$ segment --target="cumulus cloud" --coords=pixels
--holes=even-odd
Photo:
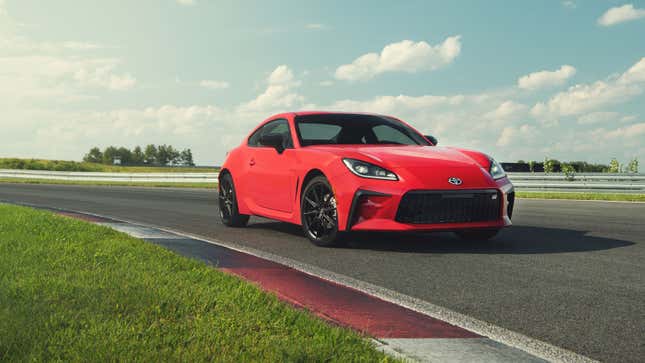
[[[325,24],[317,23],[308,23],[310,24],[306,24],[305,27],[306,29],[315,30],[324,30],[328,28]]]
[[[639,19],[645,18],[645,9],[634,8],[633,4],[627,4],[620,6],[611,8],[604,13],[597,21],[599,25],[607,27],[622,23]]]
[[[618,121],[623,119],[623,117],[620,113],[616,112],[606,111],[599,111],[597,112],[593,112],[579,116],[577,119],[577,123],[583,125],[595,124],[600,123],[614,121]]]
[[[574,2],[576,1],[568,0],[564,0],[566,1],[562,1],[562,6],[568,9],[575,9],[577,6],[578,5]]]
[[[523,124],[522,126],[516,127],[511,126],[503,128],[501,132],[499,137],[496,142],[496,146],[505,147],[509,146],[518,142],[523,142],[527,139],[534,138],[536,130],[534,126],[531,126],[527,124]]]
[[[403,72],[412,73],[437,69],[454,61],[461,51],[461,36],[452,36],[447,38],[440,44],[433,46],[424,41],[415,42],[410,40],[404,40],[400,42],[388,44],[378,53],[367,53],[355,59],[352,63],[339,66],[335,72],[336,79],[353,81],[370,79],[381,73],[390,72]]]
[[[287,65],[280,65],[273,70],[267,79],[267,87],[264,92],[259,95],[253,100],[241,105],[239,109],[248,112],[267,110],[265,111],[286,110],[296,108],[303,105],[304,97],[294,91],[299,87],[301,83],[295,79],[293,72]]]
[[[534,90],[562,85],[570,78],[576,74],[576,70],[573,66],[567,65],[562,65],[559,70],[551,71],[541,71],[528,74],[519,78],[517,84],[519,88],[529,90]]]
[[[217,90],[218,89],[226,89],[230,87],[230,86],[229,82],[224,81],[212,80],[203,80],[199,82],[199,85],[205,88]]]
[[[516,119],[521,118],[527,115],[529,109],[526,105],[512,101],[513,100],[507,100],[502,103],[494,110],[489,112],[484,115],[485,118],[491,120],[498,122],[512,120]]]
[[[643,137],[645,137],[645,123],[638,123],[635,124],[604,132],[605,137],[613,139],[620,138],[634,139],[639,138],[642,140]]]
[[[643,92],[645,80],[645,56],[635,64],[627,71],[617,77],[611,77],[606,80],[597,81],[590,84],[581,84],[570,87],[567,91],[561,92],[555,95],[546,103],[540,102],[535,105],[531,111],[534,116],[540,118],[554,118],[565,116],[577,115],[588,112],[594,111],[600,108],[626,102]]]

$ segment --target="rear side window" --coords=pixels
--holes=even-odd
[[[298,127],[300,135],[303,140],[313,140],[318,143],[325,143],[328,141],[335,140],[342,128],[341,126],[332,124],[314,123],[300,123]]]

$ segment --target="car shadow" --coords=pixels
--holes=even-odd
[[[339,248],[416,253],[513,254],[539,254],[581,252],[605,250],[629,246],[635,242],[591,236],[585,231],[515,225],[510,228],[502,230],[496,237],[488,241],[471,241],[459,239],[451,233],[440,232],[422,233],[363,232],[350,234],[345,237],[345,245]],[[305,242],[301,226],[286,223],[262,220],[249,225],[249,228],[271,230],[302,238]]]

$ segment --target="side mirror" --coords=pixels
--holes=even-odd
[[[429,135],[424,135],[425,138],[430,141],[433,145],[437,145],[438,144],[438,140],[433,136]]]
[[[260,137],[260,143],[261,145],[275,148],[276,150],[279,154],[283,152],[284,150],[284,140],[282,135],[280,134],[267,134]]]

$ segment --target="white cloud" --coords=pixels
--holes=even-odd
[[[577,123],[583,125],[595,124],[600,123],[612,121],[617,121],[621,120],[623,116],[618,112],[602,111],[597,111],[599,112],[594,112],[582,115],[577,118]]]
[[[359,57],[349,64],[342,65],[336,69],[335,75],[336,79],[353,81],[370,79],[379,74],[386,72],[403,72],[412,73],[433,70],[451,63],[460,54],[461,48],[460,36],[447,37],[441,44],[433,46],[424,41],[416,42],[405,40],[385,46],[380,53],[368,53]]]
[[[608,131],[604,133],[605,137],[612,139],[621,138],[634,139],[639,138],[642,142],[642,137],[645,137],[645,123],[639,123],[635,124]]]
[[[534,116],[542,119],[555,118],[566,116],[577,115],[597,110],[603,107],[623,103],[642,93],[644,88],[643,83],[645,83],[645,56],[627,71],[618,77],[611,77],[606,80],[596,82],[589,84],[581,84],[570,87],[567,91],[561,92],[553,96],[547,103],[538,102],[531,111]]]
[[[489,112],[484,115],[485,118],[493,121],[500,122],[518,119],[527,116],[529,108],[526,105],[509,100],[502,102],[495,110]]]
[[[626,4],[621,6],[611,8],[604,13],[597,21],[599,25],[607,27],[615,25],[621,23],[635,20],[645,18],[645,9],[634,8],[633,4]]]
[[[199,82],[199,85],[205,88],[214,89],[226,89],[230,87],[230,86],[229,82],[224,81],[212,80],[203,80]]]
[[[568,9],[575,9],[577,6],[578,5],[574,2],[576,1],[568,0],[564,0],[566,1],[562,1],[562,6],[563,6]]]
[[[300,86],[300,82],[295,79],[292,71],[287,65],[280,65],[273,70],[267,79],[267,87],[263,93],[259,95],[253,100],[243,104],[238,109],[243,112],[251,112],[289,110],[302,106],[305,98],[294,91]]]
[[[317,23],[308,23],[310,24],[306,24],[305,27],[306,29],[315,30],[324,30],[328,28],[325,24]]]
[[[509,126],[504,128],[496,142],[496,145],[502,147],[506,147],[517,143],[522,142],[535,136],[536,128],[527,124],[524,124],[518,127]]]
[[[570,78],[576,74],[576,70],[573,66],[567,65],[562,65],[559,70],[551,71],[541,71],[528,74],[519,78],[517,82],[519,89],[535,90],[550,87],[562,85]]]
[[[94,43],[85,42],[71,41],[67,41],[62,43],[62,46],[67,49],[74,50],[92,50],[101,49],[102,47],[101,45]]]
[[[196,4],[196,1],[194,0],[176,0],[177,3],[181,5],[188,6],[192,6]]]
[[[645,82],[645,57],[643,57],[626,72],[619,77],[618,82],[622,84],[632,84]]]

